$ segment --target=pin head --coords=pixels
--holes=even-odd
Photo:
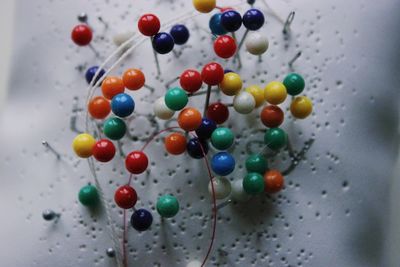
[[[234,97],[233,104],[235,111],[241,114],[248,114],[254,110],[256,103],[255,99],[252,94],[249,93],[245,91],[242,91]]]
[[[190,93],[193,93],[197,91],[201,88],[202,84],[202,79],[201,75],[197,70],[191,69],[187,69],[181,74],[180,79],[180,84],[184,90]]]
[[[93,147],[93,155],[95,159],[101,162],[108,162],[112,160],[115,155],[116,151],[116,149],[114,145],[110,140],[106,139],[102,139],[98,141],[97,141]]]
[[[229,32],[234,32],[238,30],[241,27],[242,23],[242,19],[241,14],[236,11],[231,9],[222,13],[221,19],[221,23],[224,29]]]
[[[312,113],[313,107],[312,101],[307,97],[305,96],[298,96],[300,97],[296,97],[292,102],[290,106],[290,110],[294,118],[303,119],[307,117]]]
[[[122,138],[125,135],[126,131],[126,126],[125,122],[121,119],[116,117],[111,117],[105,121],[103,127],[103,131],[106,136],[107,137],[112,140],[118,140]]]
[[[144,86],[145,82],[145,76],[143,72],[141,70],[132,68],[125,71],[122,78],[124,86],[128,89],[131,90],[138,90]]]
[[[217,102],[209,105],[206,112],[206,116],[215,122],[215,123],[220,124],[224,123],[228,118],[229,116],[229,111],[228,107],[224,104],[219,102]]]
[[[175,197],[171,195],[164,195],[160,197],[159,197],[157,201],[156,208],[159,215],[165,218],[169,218],[173,217],[178,213],[179,209],[179,203],[176,197]]]
[[[135,103],[133,99],[130,95],[123,93],[117,94],[119,95],[114,96],[111,102],[111,108],[113,113],[117,116],[122,117],[126,117],[132,114],[134,110],[135,106]]]
[[[107,256],[111,258],[115,257],[115,250],[112,248],[108,248],[106,251]]]
[[[136,190],[132,187],[128,185],[125,185],[120,187],[115,191],[114,198],[115,201],[118,206],[123,209],[129,209],[134,207],[137,201],[137,195]]]
[[[86,185],[80,189],[78,196],[78,198],[81,204],[88,207],[93,207],[97,205],[99,201],[99,197],[98,192],[96,187],[92,185]]]
[[[251,5],[255,4],[256,0],[247,0],[247,3]]]
[[[267,144],[268,147],[273,150],[278,150],[284,147],[287,143],[287,134],[280,128],[272,128],[267,130],[264,136],[264,143]]]
[[[230,147],[231,147],[234,141],[234,136],[232,132],[229,128],[223,127],[217,127],[213,132],[211,136],[211,142],[213,146],[214,147],[219,150],[226,150]]]
[[[81,12],[83,13],[78,14],[77,18],[79,22],[83,23],[87,23],[88,19],[88,17],[86,13],[85,12]]]
[[[175,25],[171,28],[170,33],[174,40],[175,44],[180,45],[181,45],[185,44],[188,40],[190,36],[190,34],[188,28],[184,25],[180,24],[176,24],[178,25]]]
[[[276,193],[282,190],[284,186],[284,178],[281,173],[277,170],[269,170],[264,174],[265,192],[270,193]]]
[[[201,267],[202,263],[200,261],[194,260],[189,262],[188,263],[186,266],[187,267]]]
[[[82,158],[87,158],[91,156],[92,154],[92,149],[96,142],[92,135],[85,133],[83,133],[76,136],[73,141],[72,144],[73,149],[77,156],[81,157]]]
[[[188,107],[184,109],[179,113],[177,121],[178,121],[178,125],[184,130],[188,132],[196,130],[201,124],[202,122],[202,118],[201,114],[197,109]]]
[[[255,31],[261,28],[264,24],[265,20],[264,15],[260,10],[253,8],[249,10],[245,12],[245,13],[243,16],[243,24],[247,29],[251,31]]]
[[[232,155],[227,152],[219,152],[213,156],[211,160],[211,167],[214,173],[218,175],[225,176],[229,174],[234,170],[235,166],[235,160]]]
[[[99,68],[98,66],[93,66],[88,69],[87,70],[85,74],[85,78],[88,84],[92,84],[91,83],[95,75]],[[93,83],[94,84],[96,84],[102,77],[105,73],[105,70],[103,69],[101,69],[96,79]]]
[[[42,214],[43,219],[47,221],[51,221],[55,219],[56,217],[57,219],[57,215],[53,210],[47,209],[43,211]]]
[[[152,215],[148,210],[144,209],[137,209],[139,210],[135,210],[131,217],[131,219],[130,221],[133,228],[138,231],[144,231],[148,229],[149,229],[152,224],[153,220],[153,216]]]
[[[198,137],[199,138],[203,140],[208,139],[210,138],[213,132],[217,127],[216,123],[212,120],[208,118],[203,117],[202,119],[202,123],[200,125],[196,130],[196,134]]]
[[[160,21],[158,17],[156,15],[152,14],[143,14],[139,19],[138,24],[138,28],[141,33],[146,36],[153,36],[157,34],[159,32],[160,28]]]
[[[212,10],[216,8],[216,0],[192,0],[193,5],[196,10],[202,13],[208,13],[212,11]]]
[[[110,102],[105,98],[102,96],[97,96],[93,98],[89,101],[88,107],[88,111],[91,116],[96,119],[103,119],[108,116],[111,110]]]
[[[249,173],[254,172],[258,173],[262,175],[264,174],[268,167],[267,161],[266,160],[262,155],[256,154],[251,154],[246,160],[246,164],[245,162],[246,169]]]
[[[110,100],[116,95],[124,92],[125,88],[124,84],[121,78],[114,76],[107,76],[102,83],[101,87],[103,96],[108,99]]]
[[[228,72],[230,73],[225,73],[224,76],[223,80],[219,85],[219,87],[223,93],[229,96],[232,96],[237,94],[242,88],[243,83],[242,82],[240,75],[237,75],[239,74],[232,72]]]
[[[291,73],[287,75],[284,80],[283,83],[285,85],[288,94],[294,96],[299,94],[303,91],[305,86],[305,82],[302,76],[296,73]]]
[[[79,46],[84,46],[89,45],[91,41],[93,36],[91,28],[88,25],[84,24],[79,24],[73,28],[71,34],[71,38],[74,43]]]
[[[260,86],[256,85],[252,85],[246,88],[246,92],[250,93],[254,98],[255,100],[255,106],[256,108],[261,106],[265,101],[264,96],[264,91]]]
[[[204,66],[202,70],[201,75],[203,82],[210,86],[217,85],[222,82],[222,81],[224,77],[224,71],[221,65],[215,62],[210,62]]]
[[[208,152],[208,143],[204,140],[200,140],[197,138],[192,138],[188,141],[186,149],[188,153],[191,157],[196,159],[200,159],[204,157],[203,152],[206,156]]]
[[[187,105],[188,101],[189,100],[186,92],[182,89],[178,87],[174,87],[174,88],[168,90],[166,94],[164,100],[167,107],[172,110],[177,111],[182,109]]]
[[[159,97],[155,102],[153,108],[154,113],[156,117],[163,120],[167,120],[171,118],[174,114],[176,112],[170,109],[166,106],[164,97]]]
[[[126,168],[130,173],[135,174],[140,174],[144,172],[147,169],[148,165],[148,158],[146,154],[144,152],[140,151],[132,151],[132,152],[128,154],[125,160],[125,164]]]
[[[226,59],[231,57],[236,53],[237,47],[235,40],[231,37],[227,35],[222,35],[217,38],[214,42],[214,50],[217,55],[222,58]]]
[[[231,185],[231,196],[233,200],[240,202],[244,202],[250,199],[250,195],[245,192],[243,188],[243,179],[238,179],[240,180],[235,180]]]
[[[223,35],[227,33],[227,32],[223,27],[221,23],[221,19],[222,13],[215,13],[210,19],[209,23],[209,27],[211,31],[214,35]]]
[[[152,40],[152,44],[153,48],[157,53],[162,54],[166,54],[172,51],[174,47],[174,40],[172,36],[168,33],[164,32],[160,32],[155,35]]]
[[[264,95],[265,99],[268,103],[276,105],[280,104],[285,101],[285,100],[287,96],[287,92],[286,88],[283,84],[283,83],[275,81],[271,81],[273,82],[268,83],[264,89]]]
[[[282,110],[277,106],[273,105],[266,105],[262,110],[260,114],[260,117],[262,122],[266,127],[270,128],[274,128],[279,126],[283,123],[284,119],[284,114]]]
[[[245,42],[246,49],[250,54],[255,55],[259,55],[263,54],[267,51],[269,46],[269,42],[267,38],[262,33],[258,32],[253,32],[249,33]]]
[[[216,200],[217,199],[223,199],[227,197],[228,197],[231,192],[231,184],[229,180],[225,177],[216,177],[212,179],[214,190]],[[212,195],[212,191],[211,182],[209,182],[208,187],[209,194]]]
[[[186,150],[186,145],[187,141],[185,137],[185,136],[180,133],[173,133],[164,138],[164,144],[165,148],[168,152],[169,153],[173,155],[179,155],[185,152]]]
[[[262,175],[258,173],[252,172],[253,173],[249,173],[244,177],[243,182],[243,188],[246,193],[250,195],[256,195],[261,193],[264,192],[264,180]]]

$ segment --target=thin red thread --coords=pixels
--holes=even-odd
[[[180,129],[179,127],[171,127],[164,129],[152,136],[145,144],[142,148],[141,151],[143,151],[157,136],[164,132],[179,128]]]
[[[127,226],[126,213],[126,209],[123,209],[123,238],[122,242],[123,250],[123,258],[124,266],[126,267],[128,266],[128,262],[126,250],[127,234]],[[133,177],[133,174],[130,174],[130,176],[127,185],[130,185]]]

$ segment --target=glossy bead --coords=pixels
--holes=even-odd
[[[88,111],[91,116],[96,119],[103,119],[108,116],[111,110],[110,102],[105,98],[102,96],[97,96],[93,98],[89,101],[88,107]]]
[[[287,134],[280,128],[270,128],[272,129],[268,129],[265,134],[264,139],[265,144],[271,149],[273,150],[277,150],[283,148],[287,143]]]
[[[233,171],[235,167],[235,160],[232,155],[226,152],[218,152],[212,157],[211,162],[211,167],[214,173],[218,175],[225,176],[233,172]]]
[[[156,35],[159,31],[160,27],[160,21],[156,15],[152,14],[143,14],[139,19],[138,24],[138,28],[141,33],[146,36],[152,36]]]
[[[190,36],[190,34],[188,28],[184,25],[180,24],[176,24],[178,25],[175,25],[171,28],[170,33],[174,40],[175,44],[180,45],[181,45],[185,44],[188,40]]]
[[[256,195],[261,193],[264,192],[264,179],[262,175],[258,173],[252,172],[253,173],[248,173],[243,180],[243,188],[246,193],[250,195]]]
[[[124,92],[125,89],[123,81],[119,77],[111,76],[107,76],[102,83],[101,87],[103,96],[108,99],[110,100],[116,95]]]
[[[305,82],[302,76],[296,73],[291,73],[287,75],[284,80],[283,83],[285,85],[288,94],[294,96],[299,94],[304,90],[305,86]]]
[[[224,77],[222,81],[219,85],[219,87],[223,93],[229,96],[233,96],[237,94],[242,88],[243,83],[242,82],[240,75],[237,74],[233,72],[229,72],[224,74]]]
[[[80,24],[76,26],[75,26],[72,31],[71,34],[71,38],[74,43],[79,46],[84,46],[89,45],[91,41],[93,36],[91,28],[86,24]]]
[[[221,23],[224,29],[229,32],[234,32],[238,30],[241,27],[242,23],[242,19],[241,14],[234,10],[228,10],[224,12],[223,11],[221,18]]]
[[[196,159],[200,159],[204,157],[204,153],[206,156],[208,152],[208,145],[206,141],[204,140],[200,140],[197,138],[191,138],[188,142],[186,148],[188,153],[191,157]]]
[[[264,191],[268,193],[276,193],[282,190],[284,186],[284,178],[280,172],[276,170],[268,170],[264,175],[264,182],[265,184]]]
[[[240,180],[235,180],[231,185],[231,192],[230,197],[235,201],[240,202],[244,202],[250,199],[250,195],[245,192],[243,188],[243,179],[238,179]]]
[[[231,57],[236,54],[237,46],[235,40],[231,37],[227,35],[223,35],[218,37],[217,37],[214,42],[214,50],[217,55],[222,58],[226,59]]]
[[[106,255],[111,258],[114,258],[115,256],[115,250],[112,248],[108,248],[106,251]]]
[[[113,117],[111,117],[104,122],[103,129],[105,136],[112,140],[118,140],[122,138],[125,135],[126,131],[126,125],[124,121],[119,118]]]
[[[261,106],[265,102],[264,95],[264,90],[260,87],[256,85],[252,85],[246,88],[246,92],[250,93],[253,97],[255,101],[255,108],[257,108]]]
[[[144,231],[149,229],[152,224],[153,220],[153,216],[152,215],[148,210],[144,209],[137,209],[139,210],[135,210],[131,217],[130,221],[133,228],[138,231]]]
[[[284,114],[282,110],[277,106],[273,105],[268,105],[263,108],[260,114],[260,118],[262,122],[266,127],[273,128],[280,126],[283,123],[284,119]]]
[[[202,70],[201,75],[203,82],[210,86],[217,85],[222,82],[222,81],[224,77],[224,71],[221,65],[215,62],[212,62],[205,65]]]
[[[209,119],[213,120],[215,123],[220,124],[224,123],[228,118],[229,116],[229,111],[227,106],[222,103],[218,102],[208,105],[210,106],[207,108],[206,115]]]
[[[177,119],[179,127],[180,127],[187,132],[196,130],[201,124],[202,122],[202,116],[200,112],[196,109],[194,108],[184,108],[179,114]]]
[[[235,111],[241,114],[248,114],[254,110],[255,108],[256,102],[252,94],[249,93],[245,91],[242,91],[234,97],[233,104]]]
[[[263,54],[268,50],[269,46],[269,42],[267,38],[262,33],[258,32],[250,32],[247,37],[245,41],[245,45],[246,49],[250,54],[255,55],[259,55]]]
[[[161,33],[157,33],[152,39],[152,42],[153,48],[157,53],[162,54],[166,54],[172,51],[174,47],[174,40],[172,36],[168,33],[164,32],[159,32]]]
[[[116,151],[116,149],[114,145],[110,140],[106,139],[102,139],[98,141],[97,141],[93,147],[93,155],[95,159],[101,162],[108,162],[114,158]]]
[[[275,81],[268,83],[264,89],[264,95],[265,99],[268,103],[276,105],[280,104],[285,101],[285,100],[287,96],[287,91],[285,86],[280,82]]]
[[[99,201],[99,197],[98,192],[96,187],[92,185],[86,185],[80,189],[78,196],[79,202],[83,205],[88,207],[92,207],[96,206]]]
[[[98,66],[93,66],[89,68],[88,68],[85,74],[85,78],[88,84],[92,84],[91,83],[95,75],[99,68]],[[96,84],[102,77],[105,74],[105,70],[103,69],[102,68],[99,72],[99,73],[93,84]]]
[[[184,153],[186,151],[186,147],[187,141],[185,137],[185,136],[180,133],[173,133],[164,138],[164,144],[165,148],[170,154],[177,155]]]
[[[301,96],[294,98],[290,106],[290,110],[294,118],[303,119],[307,117],[312,113],[313,107],[312,102],[308,97],[304,96]]]
[[[131,69],[127,69],[124,73],[122,78],[124,86],[128,89],[131,90],[138,90],[144,86],[145,82],[145,76],[143,72],[141,70],[132,68]]]
[[[135,174],[140,174],[144,172],[147,168],[148,166],[148,158],[144,152],[140,151],[132,151],[132,152],[128,154],[125,160],[125,164],[126,168],[130,173]]]
[[[135,106],[135,103],[133,99],[130,95],[123,93],[122,93],[113,97],[112,101],[111,102],[111,108],[113,112],[116,116],[122,117],[126,117],[132,114],[134,110]]]
[[[216,200],[217,199],[223,199],[227,197],[228,197],[231,191],[231,184],[229,180],[227,178],[223,177],[216,177],[212,179],[214,190]],[[212,190],[211,182],[209,182],[208,187],[209,194],[212,196],[213,191]]]
[[[42,212],[42,218],[47,221],[51,221],[55,219],[60,216],[61,215],[59,215],[52,210],[48,209],[47,209]]]
[[[81,157],[82,158],[87,158],[91,156],[92,154],[93,146],[95,145],[96,141],[91,135],[86,133],[83,133],[76,136],[73,141],[72,144],[73,149],[77,156]]]
[[[247,158],[245,163],[246,169],[249,173],[254,172],[258,173],[263,175],[267,169],[268,167],[268,165],[266,159],[265,160],[264,156],[257,154],[252,154]]]
[[[253,8],[249,10],[245,12],[245,13],[243,16],[243,24],[247,29],[251,31],[255,31],[261,28],[264,24],[265,20],[264,15],[260,10]]]
[[[134,207],[137,201],[137,194],[134,188],[128,185],[125,185],[120,187],[115,191],[114,198],[115,202],[120,208],[125,209],[129,209]]]
[[[173,217],[178,213],[179,209],[179,203],[176,197],[175,197],[171,195],[164,195],[160,197],[159,197],[156,204],[156,208],[159,215],[165,218],[169,218]]]
[[[232,132],[229,128],[223,127],[219,127],[214,130],[211,136],[211,142],[214,147],[219,150],[225,150],[229,148],[233,144],[234,140],[234,136]]]
[[[210,138],[213,132],[217,127],[216,123],[212,120],[204,117],[203,119],[202,117],[202,122],[198,128],[196,130],[196,134],[198,138],[205,140]]]
[[[216,8],[216,0],[192,0],[193,5],[196,10],[202,13],[208,13],[212,11],[212,10]]]
[[[163,97],[159,97],[155,102],[153,106],[153,110],[156,117],[163,120],[167,120],[173,117],[175,111],[172,110],[167,107],[165,103],[165,98]]]
[[[186,91],[190,93],[193,93],[197,91],[201,88],[202,84],[202,79],[201,74],[197,70],[191,69],[186,69],[181,75],[179,81],[180,79],[180,84],[182,88]]]
[[[247,3],[251,5],[255,4],[256,0],[247,0]]]
[[[178,87],[174,87],[174,88],[168,90],[164,98],[166,106],[170,109],[176,111],[180,110],[184,108],[188,102],[188,96],[186,92],[182,89]]]
[[[227,33],[227,32],[223,27],[221,23],[221,19],[222,13],[215,13],[210,19],[209,23],[209,27],[211,31],[214,35],[223,35]]]

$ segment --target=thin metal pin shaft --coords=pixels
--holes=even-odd
[[[295,16],[295,12],[293,11],[291,12],[290,12],[284,24],[283,30],[283,34],[285,34],[289,33],[290,29],[290,26],[293,21]]]
[[[43,140],[42,143],[42,145],[46,147],[46,149],[50,150],[57,158],[58,159],[62,158],[61,157],[61,156],[47,141]]]
[[[207,107],[208,109],[210,99],[211,91],[212,86],[210,85],[208,85],[206,98],[205,103],[203,114],[203,117],[205,117],[207,111]]]
[[[302,52],[300,51],[297,53],[296,54],[289,62],[288,65],[291,67],[294,63],[302,54]]]
[[[159,62],[157,53],[153,47],[152,38],[150,38],[151,45],[152,47],[155,60],[157,71],[157,75],[159,76],[161,75],[161,71]]]

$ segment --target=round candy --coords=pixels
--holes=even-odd
[[[86,24],[80,24],[76,26],[75,26],[72,31],[71,34],[71,38],[74,43],[79,46],[84,46],[88,45],[91,41],[93,36],[91,28]]]
[[[119,118],[113,117],[111,117],[104,122],[103,129],[104,134],[109,138],[113,140],[118,140],[122,138],[125,135],[126,131],[126,125],[124,121]]]
[[[242,82],[240,75],[237,74],[233,72],[229,72],[224,74],[224,77],[222,81],[219,85],[219,87],[223,93],[229,96],[232,96],[237,94],[242,88],[243,83]]]
[[[234,170],[235,166],[235,161],[231,154],[230,154],[226,152],[219,152],[213,156],[211,160],[211,167],[214,172],[218,175],[225,176],[229,174]]]
[[[264,90],[260,87],[256,85],[252,85],[248,87],[247,86],[246,91],[252,95],[255,100],[255,106],[256,108],[261,106],[264,102],[265,101],[264,96]]]
[[[284,118],[284,114],[282,110],[277,106],[273,105],[268,105],[263,108],[260,114],[260,117],[262,122],[266,127],[273,128],[280,126],[283,122]]]
[[[277,105],[285,101],[285,100],[287,96],[287,92],[286,87],[280,82],[274,81],[269,83],[268,83],[264,89],[264,96],[266,101],[271,104]]]
[[[249,10],[245,12],[245,13],[243,16],[243,24],[247,29],[251,31],[255,31],[261,28],[264,24],[265,20],[264,15],[260,10],[253,8]]]
[[[240,14],[237,11],[233,10],[230,9],[222,13],[221,19],[221,23],[224,29],[229,32],[234,32],[238,30],[241,27],[242,23],[242,18]]]
[[[152,44],[153,48],[157,53],[162,54],[166,54],[173,50],[174,46],[174,40],[172,36],[168,33],[164,32],[159,32],[161,33],[157,33],[152,39]]]
[[[180,110],[184,108],[188,102],[188,96],[186,92],[182,89],[178,87],[174,87],[174,88],[168,90],[164,98],[166,106],[170,109],[176,111]]]
[[[149,229],[152,224],[153,220],[153,216],[152,215],[148,210],[142,209],[137,209],[139,210],[135,210],[131,217],[131,219],[130,221],[133,228],[138,231],[144,231],[148,229]]]
[[[222,82],[222,81],[224,77],[224,71],[221,65],[215,62],[212,62],[205,65],[202,70],[201,75],[203,82],[211,86],[217,85]]]
[[[140,174],[144,172],[147,168],[148,166],[148,158],[144,152],[140,151],[132,151],[132,152],[128,154],[125,160],[125,164],[126,168],[130,173],[135,174]]]
[[[246,160],[246,164],[245,162],[246,168],[246,169],[249,173],[254,172],[261,174],[264,174],[268,167],[267,161],[266,160],[262,155],[256,154],[251,154]]]
[[[219,127],[214,130],[211,136],[211,142],[214,147],[219,150],[225,150],[232,146],[234,140],[234,136],[232,132],[229,128],[223,127]]]
[[[264,179],[262,175],[258,173],[252,172],[254,173],[248,173],[243,180],[243,188],[246,193],[250,195],[255,195],[264,192]]]
[[[211,31],[214,35],[223,35],[227,33],[227,32],[223,27],[221,23],[221,19],[222,13],[215,13],[210,19],[209,23],[209,27]]]
[[[284,183],[284,178],[280,172],[276,170],[268,170],[264,175],[264,180],[265,186],[264,191],[268,193],[274,193],[278,192],[283,189]]]
[[[235,180],[231,185],[231,198],[236,201],[240,202],[244,202],[250,199],[250,195],[245,192],[243,188],[243,180],[241,179],[239,180]]]
[[[186,91],[190,93],[193,93],[197,91],[201,88],[202,84],[202,79],[201,75],[197,70],[189,69],[183,72],[180,77],[180,84],[182,88]]]
[[[91,135],[86,133],[83,133],[76,136],[73,141],[72,144],[73,149],[77,156],[81,157],[82,158],[87,158],[91,156],[92,154],[94,144],[95,146],[96,140]]]
[[[231,184],[229,180],[227,178],[223,177],[216,177],[212,179],[212,181],[214,189],[215,197],[217,199],[223,199],[229,196],[229,195],[231,191]],[[211,182],[209,182],[208,186],[208,190],[211,196],[212,196],[213,191],[212,190]]]
[[[189,140],[186,147],[188,153],[191,157],[196,159],[200,159],[204,157],[204,155],[207,155],[208,151],[208,146],[207,142],[203,140],[199,140],[198,138],[193,138]]]
[[[270,149],[277,150],[283,147],[287,144],[287,135],[282,129],[278,128],[272,128],[267,130],[264,137],[264,141],[265,143]]]
[[[88,111],[91,116],[96,119],[103,119],[108,116],[111,110],[110,102],[105,98],[102,96],[97,96],[93,98],[89,101],[88,107]]]
[[[216,123],[212,120],[207,118],[202,118],[202,122],[199,127],[195,131],[198,138],[205,140],[210,138],[213,132],[217,127]]]
[[[256,103],[255,99],[252,94],[249,93],[245,91],[242,91],[234,97],[233,104],[235,111],[236,111],[241,114],[248,114],[254,110]]]
[[[268,50],[269,44],[268,38],[259,32],[252,32],[248,34],[248,35],[245,42],[246,49],[250,54],[255,55],[260,55],[264,53]]]
[[[160,21],[156,15],[152,14],[144,14],[139,18],[138,25],[139,30],[143,35],[148,36],[153,36],[157,34],[160,28]]]
[[[124,73],[122,78],[124,86],[128,89],[131,90],[138,90],[144,86],[145,82],[145,76],[141,70],[132,68],[131,69],[127,69]]]
[[[305,96],[298,96],[300,97],[296,97],[292,102],[290,106],[290,110],[294,118],[303,119],[309,116],[311,113],[313,109],[312,101],[307,97]]]
[[[92,84],[91,83],[95,75],[99,68],[98,66],[93,66],[88,69],[87,70],[85,74],[85,78],[88,84]],[[101,69],[97,77],[93,83],[94,84],[96,84],[102,77],[105,73],[105,70],[103,69]]]
[[[101,87],[103,96],[108,99],[110,100],[116,95],[124,92],[124,88],[125,89],[123,81],[119,77],[111,76],[107,76],[102,83]]]
[[[179,113],[177,121],[178,121],[178,125],[184,130],[190,132],[188,131],[193,131],[195,130],[201,125],[202,121],[202,116],[200,112],[197,109],[193,108],[185,108]]]
[[[185,137],[185,136],[180,133],[173,133],[164,138],[164,143],[165,147],[169,154],[178,155],[184,153],[186,150],[186,145],[187,141]]]
[[[115,192],[114,199],[116,203],[120,208],[125,209],[129,209],[134,207],[137,201],[137,194],[134,188],[128,185],[126,185],[119,187]]]
[[[80,189],[78,196],[79,202],[85,206],[90,207],[94,207],[99,201],[99,197],[98,192],[96,187],[92,185],[86,185]]]
[[[175,216],[178,213],[179,209],[179,203],[176,197],[175,197],[171,195],[164,195],[160,197],[159,197],[156,204],[156,208],[159,215],[166,218],[170,218]]]
[[[186,26],[181,24],[176,24],[178,25],[175,25],[171,28],[170,33],[174,40],[175,44],[180,45],[181,45],[185,44],[188,40],[190,35],[189,31]]]
[[[286,87],[287,91],[288,94],[294,96],[299,94],[303,91],[305,86],[305,82],[302,76],[296,73],[291,73],[286,76],[283,82],[284,86]]]
[[[158,119],[166,120],[171,119],[175,112],[167,107],[165,103],[165,98],[163,97],[161,97],[157,99],[154,104],[153,109],[154,112],[156,117],[160,118]]]
[[[197,11],[201,12],[202,13],[208,13],[212,11],[212,10],[216,8],[216,0],[193,0],[193,5]]]
[[[107,139],[102,139],[98,141],[97,141],[93,147],[93,155],[95,159],[101,162],[108,162],[114,158],[116,151],[114,144],[109,140]]]
[[[236,54],[237,46],[235,40],[231,37],[227,35],[223,35],[214,40],[214,50],[217,55],[222,58],[226,59],[231,57]]]
[[[224,123],[228,118],[229,116],[229,111],[227,106],[222,103],[218,102],[208,105],[210,106],[207,109],[206,116],[215,122],[215,123],[220,124]]]
[[[111,108],[113,112],[116,116],[122,117],[126,117],[132,114],[134,110],[135,106],[135,103],[133,99],[130,95],[123,93],[122,93],[113,97],[112,101],[111,102]]]

